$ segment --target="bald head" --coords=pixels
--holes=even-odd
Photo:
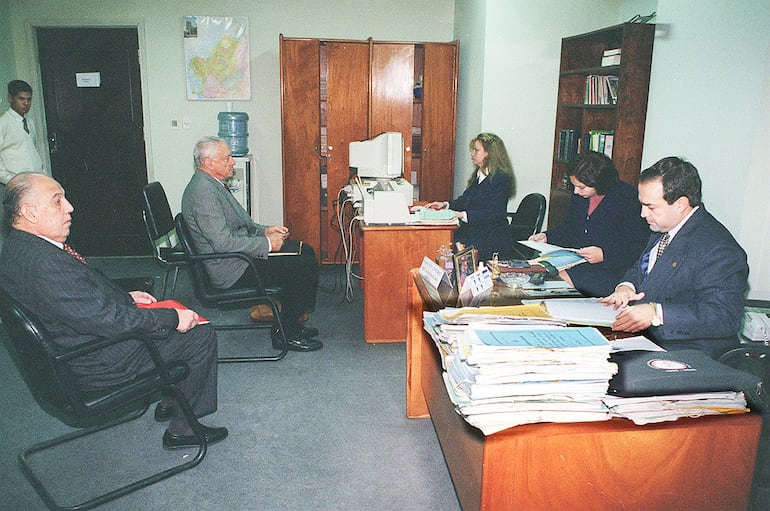
[[[46,175],[35,173],[25,172],[17,175],[8,182],[4,201],[4,216],[3,220],[4,228],[8,229],[13,228],[60,242],[64,242],[69,234],[71,222],[71,214],[74,209],[65,197],[64,191],[57,181]]]

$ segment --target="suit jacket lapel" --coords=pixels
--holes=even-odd
[[[686,241],[692,231],[697,229],[702,219],[703,207],[701,206],[688,220],[670,242],[661,256],[657,259],[654,267],[647,277],[646,284],[652,285],[656,282],[660,283],[661,287],[665,287],[668,280],[673,277],[682,260],[688,256],[687,251],[686,242],[683,246],[682,240]],[[649,251],[661,237],[657,237],[654,242],[650,243],[646,250]]]

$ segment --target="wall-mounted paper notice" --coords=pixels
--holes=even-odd
[[[76,73],[76,83],[77,87],[100,87],[101,83],[101,77],[100,72],[90,72],[86,73]]]

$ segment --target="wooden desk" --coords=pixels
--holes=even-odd
[[[439,355],[431,339],[422,329],[423,303],[414,281],[417,271],[412,270],[408,288],[409,308],[407,347],[407,416],[412,417],[431,417],[463,510],[540,510],[573,509],[609,510],[683,510],[704,509],[737,510],[747,508],[762,419],[756,414],[706,417],[639,426],[622,419],[600,422],[560,424],[547,423],[518,426],[486,437],[456,413],[444,386]]]
[[[367,343],[402,342],[406,341],[407,298],[405,282],[409,275],[409,269],[420,266],[424,256],[435,258],[440,245],[451,244],[453,231],[458,227],[451,225],[432,225],[368,226],[361,224],[360,231],[362,235],[360,261],[363,280],[364,306],[364,338]]]

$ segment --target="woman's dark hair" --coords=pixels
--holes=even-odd
[[[592,151],[584,151],[575,159],[568,172],[568,176],[573,176],[585,185],[596,189],[597,194],[604,195],[617,185],[619,179],[617,170],[614,165],[611,159],[604,154]]]

